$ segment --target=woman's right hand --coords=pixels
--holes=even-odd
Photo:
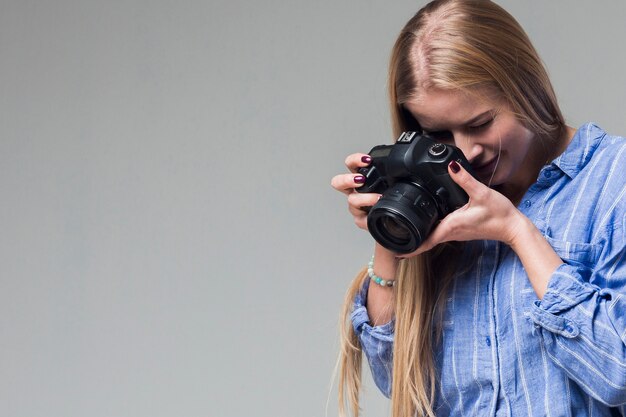
[[[366,154],[360,153],[356,153],[348,156],[344,162],[350,173],[336,175],[331,181],[332,187],[348,196],[348,208],[354,219],[355,224],[362,229],[367,230],[367,212],[364,208],[372,207],[378,201],[381,195],[376,193],[358,193],[355,189],[362,186],[365,181],[365,177],[357,172],[359,168],[366,167],[371,163],[371,158]]]

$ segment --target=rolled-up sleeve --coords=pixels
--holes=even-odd
[[[612,242],[606,242],[604,252],[594,267],[565,263],[558,267],[551,277],[545,295],[531,306],[530,316],[551,360],[591,396],[609,406],[618,406],[626,403],[626,252],[621,231],[615,231]]]
[[[389,398],[391,394],[392,370],[394,331],[394,320],[380,326],[371,326],[369,316],[366,307],[367,292],[369,287],[369,280],[365,280],[364,284],[355,298],[351,318],[354,329],[357,334],[371,370],[374,381],[383,394]]]

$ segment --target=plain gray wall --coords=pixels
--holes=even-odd
[[[343,171],[344,156],[391,140],[385,92],[387,58],[396,33],[424,1],[155,1],[1,0],[0,7],[0,413],[1,417],[324,416],[337,349],[337,318],[347,284],[371,255],[372,239],[352,224],[344,197],[330,188],[330,177]],[[626,134],[623,100],[626,95],[624,2],[501,1],[523,24],[546,62],[568,121],[575,127],[592,119],[611,132]],[[365,416],[386,415],[388,405],[367,377],[363,401]],[[330,395],[327,415],[336,416],[335,388]]]

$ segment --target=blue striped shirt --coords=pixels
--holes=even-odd
[[[435,407],[437,415],[474,416],[609,416],[625,414],[626,388],[626,139],[608,135],[594,124],[586,124],[579,129],[565,152],[540,171],[537,181],[529,188],[518,208],[535,224],[564,262],[551,276],[545,296],[540,301],[531,286],[520,260],[507,245],[494,241],[476,241],[471,245],[480,247],[470,269],[454,277],[445,307],[442,340],[434,356],[440,377]],[[355,299],[352,321],[369,363],[376,384],[386,396],[390,397],[394,322],[371,327],[365,306],[369,279]]]

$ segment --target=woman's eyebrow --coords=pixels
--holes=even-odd
[[[464,126],[475,124],[473,123],[475,123],[482,119],[485,115],[489,115],[493,114],[493,109],[489,109],[475,116],[463,123],[460,124]],[[430,128],[426,126],[425,126],[420,123],[421,126],[423,130],[428,131],[437,131],[442,129],[434,128]]]
[[[466,122],[465,125],[471,125],[477,122],[483,118],[486,114],[492,115],[494,110],[490,109],[474,117]]]

